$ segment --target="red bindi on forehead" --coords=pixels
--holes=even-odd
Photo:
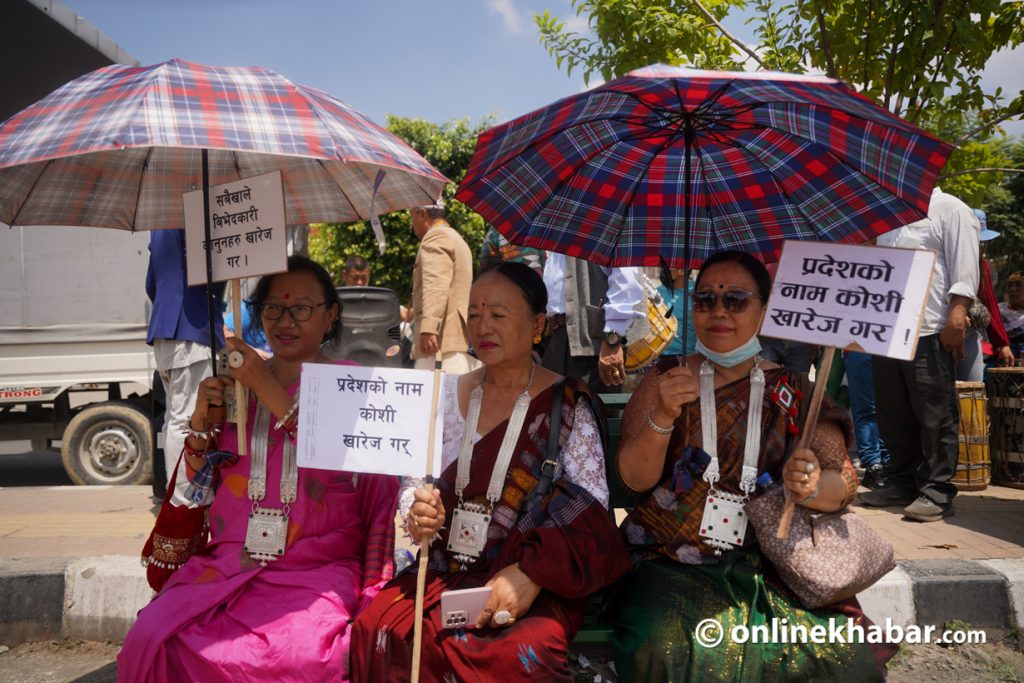
[[[286,300],[290,299],[290,294],[288,293],[284,293],[282,297]]]

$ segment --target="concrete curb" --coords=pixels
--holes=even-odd
[[[153,595],[137,556],[106,556],[73,559],[0,560],[0,644],[10,646],[29,641],[65,638],[122,641],[140,609],[147,605]],[[896,568],[858,596],[867,617],[882,625],[886,619],[899,626],[932,625],[940,627],[948,621],[962,621],[974,628],[1024,628],[1024,560],[920,560],[899,562]]]

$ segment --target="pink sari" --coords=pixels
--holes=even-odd
[[[221,470],[219,487],[210,510],[211,541],[204,555],[193,557],[177,571],[151,603],[141,611],[118,658],[118,681],[212,681],[216,680],[347,681],[350,623],[393,574],[394,517],[398,486],[396,477],[299,468],[298,500],[291,507],[286,554],[263,568],[242,550],[252,502],[247,497],[250,457],[239,457],[238,462]],[[267,494],[261,506],[280,508],[279,487],[285,434],[271,425],[268,451]],[[235,443],[236,429],[228,424],[219,440],[224,445]],[[249,434],[255,412],[255,401],[250,399]]]

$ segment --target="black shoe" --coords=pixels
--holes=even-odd
[[[861,481],[861,485],[867,488],[875,490],[881,489],[889,486],[889,481],[883,465],[877,464],[868,467]]]
[[[890,485],[882,488],[859,494],[859,499],[862,504],[873,507],[908,506],[916,500],[918,494],[904,492],[895,487]]]

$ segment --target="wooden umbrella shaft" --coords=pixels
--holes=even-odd
[[[797,449],[809,448],[813,442],[817,426],[817,422],[825,392],[825,388],[835,354],[835,347],[824,347],[821,364],[816,374],[815,385]],[[786,489],[786,502],[777,528],[776,537],[782,539],[787,538],[795,511],[796,501],[788,489]]]
[[[425,583],[429,558],[429,539],[421,537],[416,587],[414,619],[414,632],[411,677],[411,683],[418,683],[421,660]],[[434,378],[430,418],[427,455],[427,467],[425,488],[429,493],[433,488],[433,480],[432,476],[433,468],[437,415],[442,375],[441,368],[441,352],[439,348],[435,356]]]

